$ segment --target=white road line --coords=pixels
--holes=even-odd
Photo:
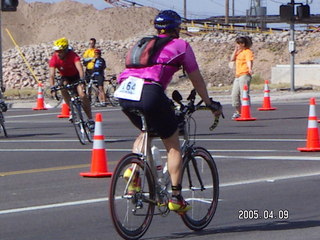
[[[241,142],[245,141],[264,142],[304,142],[307,140],[303,139],[198,139],[195,141],[214,141],[212,142],[221,141],[230,141]],[[26,140],[28,139],[22,140],[24,139],[19,140],[13,139],[14,140],[7,139],[5,140],[0,140],[0,144],[2,141],[3,143],[12,142],[27,142],[25,143],[34,142],[64,142],[77,141],[79,140],[53,139],[46,139]],[[122,139],[118,138],[117,139],[109,138],[106,135],[106,142],[110,141],[111,142],[121,141],[126,140],[134,140],[134,137]],[[161,141],[159,138],[158,141]],[[157,139],[154,140],[157,141]]]
[[[69,202],[53,204],[44,205],[29,207],[12,209],[4,210],[0,210],[0,215],[5,214],[22,212],[39,210],[44,209],[56,208],[60,207],[71,206],[94,203],[106,201],[109,199],[107,198],[100,198],[96,199],[84,200],[79,201]]]
[[[290,160],[295,161],[320,161],[320,156],[289,156],[285,155],[273,156],[268,156],[234,155],[216,155],[212,155],[214,159],[233,159],[256,160],[279,160],[286,161]],[[92,151],[92,149],[35,149],[24,149],[13,148],[9,149],[0,149],[0,152],[85,152]],[[214,149],[208,151],[212,153],[219,152],[228,152],[247,153],[245,152],[251,153],[260,152],[258,153],[269,152],[285,153],[290,152],[298,152],[294,150],[265,150],[261,149],[253,150],[247,149],[237,150],[233,150]],[[107,152],[131,152],[131,149],[110,149],[106,148]],[[162,152],[165,150],[159,150]],[[164,155],[162,158],[166,158]]]
[[[20,118],[27,117],[32,117],[43,116],[56,115],[60,113],[58,112],[53,112],[55,113],[47,112],[45,113],[29,114],[20,115],[10,116],[6,115],[5,118],[6,119]],[[109,109],[107,110],[96,110],[92,112],[105,112],[118,111],[121,109]]]
[[[7,139],[9,140],[0,140],[0,143],[34,143],[55,142],[59,143],[68,142],[79,142],[79,140],[77,139],[45,139],[41,140],[33,139],[24,140],[12,139],[14,140]],[[109,140],[111,139],[106,139],[105,142],[114,142],[127,140],[129,141],[132,139],[115,139]]]
[[[108,198],[96,198],[98,199],[93,199],[76,201],[70,202],[51,204],[35,206],[30,207],[18,208],[14,209],[0,210],[0,215],[15,213],[19,213],[23,212],[40,210],[45,209],[56,208],[70,206],[75,206],[79,205],[97,203],[101,202],[108,201]],[[228,183],[220,184],[220,187],[226,187],[243,185],[259,183],[267,182],[268,183],[272,183],[276,181],[283,180],[287,180],[291,179],[309,177],[320,176],[320,172],[316,172],[311,173],[281,176],[276,176],[265,178],[257,179],[245,180],[233,182]]]
[[[64,152],[71,151],[75,152],[79,151],[79,152],[92,150],[91,149],[56,149],[52,148],[52,149],[47,148],[43,149],[33,148],[35,149],[29,148],[25,149],[19,148],[12,148],[10,149],[0,149],[0,152],[9,152],[13,151],[30,152],[30,151],[35,152],[53,152],[51,151],[58,152]],[[275,150],[255,149],[257,150],[248,149],[234,150],[216,149],[214,150],[207,150],[210,152],[235,152],[239,153],[239,152],[243,153],[250,152],[262,152],[260,153],[267,152],[277,152],[281,153],[288,152],[297,152],[293,150],[292,151],[284,150]],[[133,149],[113,149],[107,148],[105,149],[109,152],[129,152]],[[226,157],[235,158],[247,158],[249,157],[243,156],[238,156],[218,155],[213,155],[213,157],[222,158]],[[164,150],[160,150],[160,152],[164,152]]]

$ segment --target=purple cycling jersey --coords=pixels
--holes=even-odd
[[[164,90],[165,90],[172,79],[173,74],[179,70],[179,66],[182,66],[187,73],[190,73],[198,69],[198,65],[196,61],[194,53],[190,45],[185,41],[181,39],[173,39],[155,56],[156,62],[159,63],[149,67],[143,68],[127,68],[119,75],[118,82],[120,83],[126,79],[131,76],[137,77],[151,81],[157,82],[161,84]],[[159,35],[159,37],[164,37],[167,35]]]

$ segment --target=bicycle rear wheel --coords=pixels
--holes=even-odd
[[[4,117],[1,111],[0,114],[0,135],[2,132],[4,136],[7,137],[8,137],[6,129],[4,123]]]
[[[97,88],[92,86],[93,87],[88,88],[88,90],[87,95],[91,105],[93,106],[97,103],[99,102],[98,95],[98,90]]]
[[[114,171],[111,182],[109,199],[110,203],[110,210],[113,223],[117,231],[123,238],[132,240],[141,238],[150,226],[153,217],[155,206],[155,190],[154,183],[151,171],[148,165],[143,162],[137,154],[132,154],[127,155],[120,160]],[[134,178],[140,178],[141,182],[140,186],[136,184],[134,188],[132,186]],[[128,174],[128,169],[130,170]]]
[[[73,102],[71,105],[72,121],[74,127],[78,138],[81,144],[85,145],[88,133],[87,132],[88,130],[86,125],[83,119],[83,113],[81,105]]]
[[[114,93],[116,89],[116,87],[111,84],[108,84],[106,91],[106,97],[112,106],[119,106],[119,102],[118,98],[114,97]]]
[[[201,147],[195,147],[190,149],[184,158],[183,170],[182,185],[184,187],[183,192],[184,199],[193,207],[185,214],[181,216],[186,226],[193,230],[197,231],[206,227],[211,221],[215,213],[218,204],[219,188],[219,183],[218,172],[214,161],[210,153],[205,149]]]

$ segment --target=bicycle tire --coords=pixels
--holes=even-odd
[[[118,98],[114,97],[114,93],[116,89],[116,87],[111,84],[109,84],[106,89],[106,98],[113,107],[115,107],[119,106],[119,102]]]
[[[182,186],[184,186],[183,195],[186,201],[193,207],[181,217],[186,226],[192,230],[197,231],[201,230],[207,226],[211,221],[215,213],[217,207],[219,194],[219,179],[216,165],[210,153],[205,149],[201,147],[192,147],[184,157],[182,180]]]
[[[72,102],[71,107],[72,119],[72,123],[74,127],[78,138],[81,144],[84,145],[86,144],[87,134],[87,129],[83,119],[83,114],[81,105],[76,103]]]
[[[6,129],[4,123],[4,117],[1,111],[0,114],[0,133],[3,132],[4,136],[7,137],[8,137]]]
[[[91,106],[93,106],[97,103],[99,102],[98,95],[99,92],[97,88],[92,86],[91,87],[87,89],[87,95],[90,102]]]
[[[58,107],[61,103],[63,99],[63,98],[60,91],[58,91],[56,92],[57,96],[57,99],[53,97],[52,98],[51,91],[51,87],[49,86],[45,88],[43,93],[44,95],[44,101],[45,103],[53,108],[54,108]]]
[[[155,186],[150,167],[140,158],[138,154],[131,153],[123,157],[119,162],[114,170],[111,182],[109,199],[110,205],[110,211],[113,224],[120,236],[126,239],[132,240],[141,238],[145,233],[151,224],[155,208]],[[134,165],[136,165],[139,172],[142,184],[141,190],[136,192],[135,194],[131,194],[126,193],[126,187],[128,184],[128,180],[130,181],[131,177],[125,179],[125,171]],[[134,169],[131,174],[135,173]]]

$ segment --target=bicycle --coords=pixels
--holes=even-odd
[[[154,215],[167,216],[170,211],[168,207],[169,197],[170,199],[169,189],[171,183],[166,164],[163,170],[163,176],[160,182],[157,176],[157,170],[154,159],[151,153],[151,143],[148,139],[153,134],[147,128],[145,119],[142,113],[132,110],[141,117],[143,125],[143,145],[141,153],[130,153],[123,157],[118,163],[114,171],[111,183],[109,196],[111,217],[114,225],[119,235],[126,239],[139,239],[145,234],[150,225]],[[219,192],[219,179],[216,165],[210,153],[205,148],[195,145],[196,130],[193,134],[194,140],[191,139],[190,126],[190,122],[196,123],[192,116],[195,111],[208,108],[201,106],[202,100],[197,104],[195,104],[195,90],[193,90],[188,98],[188,103],[183,105],[181,94],[177,91],[173,91],[173,98],[179,105],[176,114],[180,123],[179,126],[179,132],[183,137],[183,142],[181,146],[183,160],[182,177],[183,195],[192,208],[184,214],[181,217],[186,226],[192,230],[197,231],[201,230],[207,226],[211,221],[217,208]],[[130,193],[128,187],[137,175],[141,180],[140,188],[136,192]],[[219,117],[216,117],[214,122],[210,129],[212,130],[218,125]],[[129,167],[131,175],[126,172]],[[156,206],[159,211],[155,213]]]
[[[105,93],[106,99],[112,106],[119,106],[119,102],[117,98],[114,97],[114,92],[116,89],[118,85],[116,79],[116,75],[107,75],[108,78],[103,81],[107,82],[106,89]],[[92,105],[94,105],[99,102],[99,97],[98,99],[99,93],[98,84],[98,80],[94,79],[93,76],[91,76],[86,88],[86,93],[88,97],[91,104]]]
[[[88,120],[84,120],[84,115],[83,111],[82,102],[77,92],[76,87],[80,84],[84,83],[84,81],[79,81],[71,84],[61,85],[60,84],[56,85],[52,88],[51,89],[56,92],[60,90],[65,89],[67,90],[71,98],[70,104],[71,114],[72,120],[71,120],[76,132],[78,138],[81,144],[85,145],[87,139],[89,142],[93,142],[93,137],[88,124]],[[56,96],[56,97],[58,101],[58,97]],[[61,81],[56,81],[59,82]]]
[[[6,137],[8,137],[8,136],[5,126],[5,121],[4,117],[3,112],[7,111],[7,106],[1,99],[0,101],[0,133],[4,133],[2,134]]]
[[[45,103],[53,107],[54,108],[58,107],[61,103],[63,98],[62,98],[61,94],[57,92],[57,97],[53,97],[51,93],[51,86],[46,86],[44,89],[43,93],[44,97],[44,99]]]
[[[99,93],[98,84],[98,80],[94,79],[92,75],[90,78],[90,80],[86,86],[86,93],[91,104],[93,106],[97,103],[99,102],[99,97],[98,99]]]
[[[119,106],[119,102],[118,98],[114,97],[114,93],[117,88],[118,84],[116,80],[116,75],[112,74],[113,75],[107,75],[108,78],[105,81],[108,83],[106,87],[106,94],[105,92],[106,98],[112,106],[117,107],[115,106]]]

